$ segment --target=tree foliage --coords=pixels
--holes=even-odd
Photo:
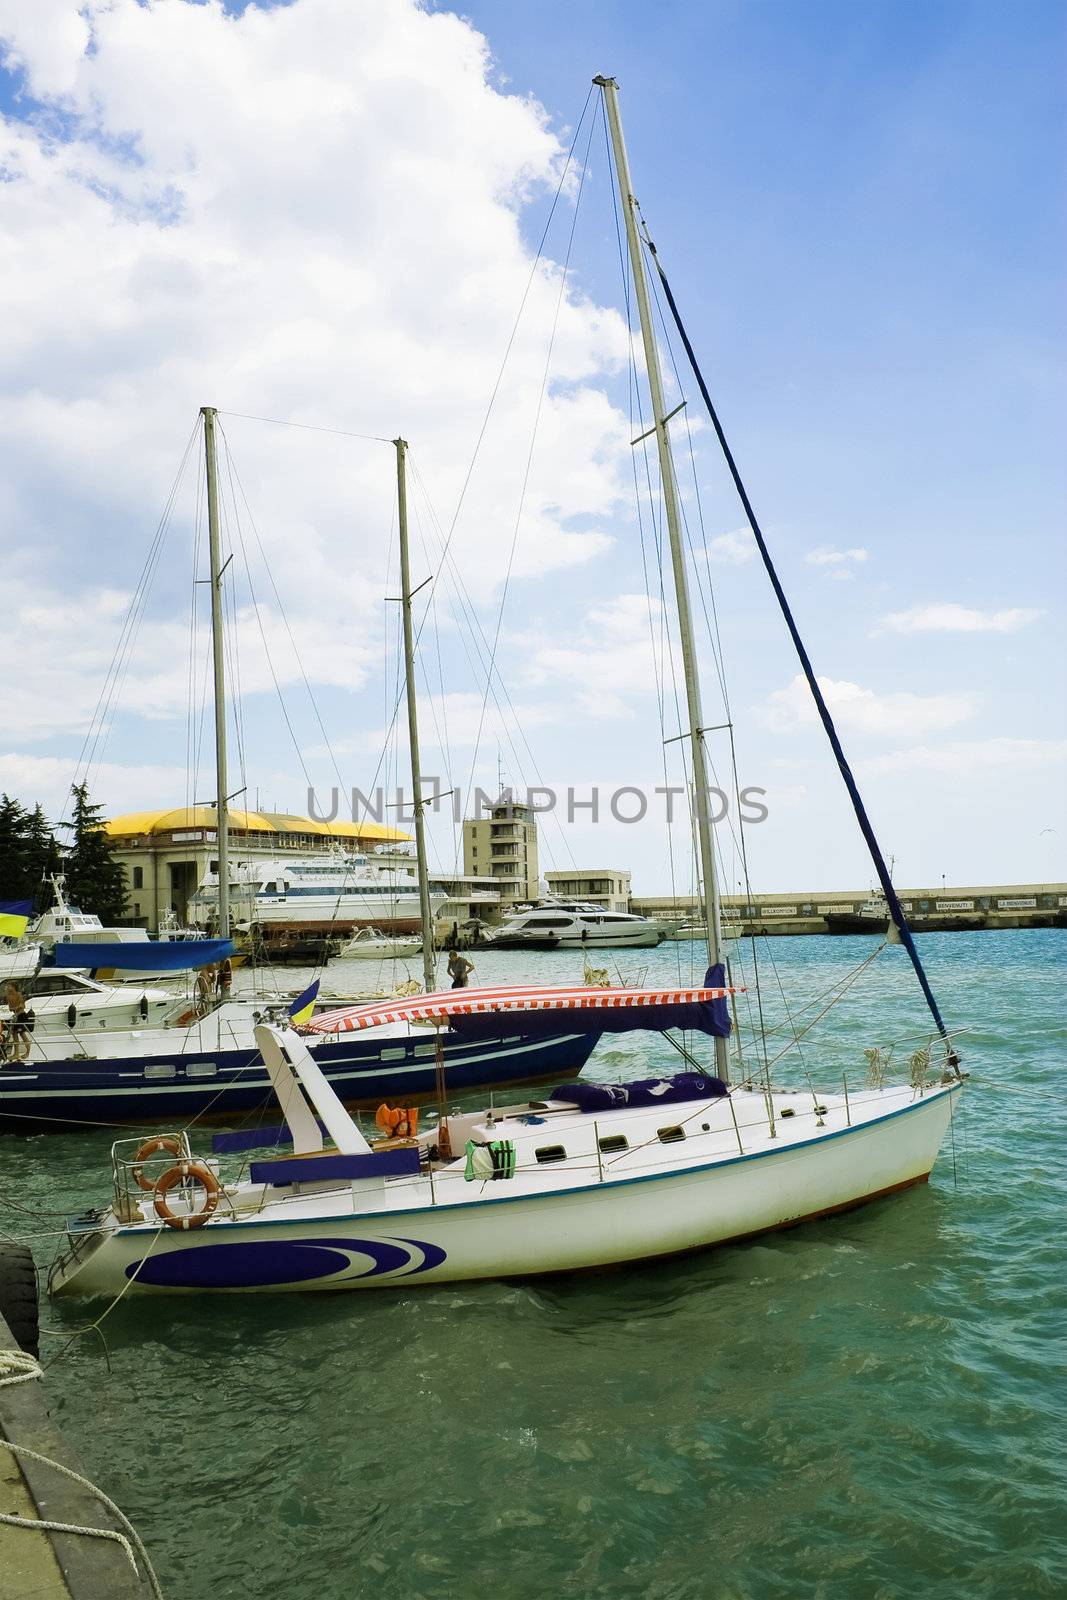
[[[69,899],[84,911],[97,915],[105,925],[115,924],[125,917],[127,909],[124,874],[104,827],[103,808],[90,802],[87,784],[72,786],[73,820],[68,826],[72,832],[72,841],[65,868]]]
[[[61,850],[39,803],[31,812],[5,793],[0,796],[0,899],[10,900],[34,899],[44,878],[61,868]]]

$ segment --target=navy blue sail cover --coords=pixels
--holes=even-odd
[[[645,1107],[723,1097],[729,1093],[726,1083],[720,1078],[691,1072],[619,1084],[609,1084],[580,1081],[560,1086],[551,1091],[550,1100],[575,1105],[582,1113],[631,1107]]]
[[[566,1033],[616,1033],[678,1029],[697,1032],[716,1037],[728,1037],[731,1030],[729,1001],[725,997],[707,1002],[676,1002],[636,1007],[572,1006],[564,1010],[551,1009],[451,1015],[448,1026],[457,1034],[473,1040],[521,1034],[536,1037]],[[703,987],[724,989],[726,982],[724,966],[720,963],[708,968]]]

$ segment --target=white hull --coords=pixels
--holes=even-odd
[[[662,1257],[738,1240],[856,1206],[927,1179],[950,1119],[956,1086],[928,1090],[920,1099],[900,1089],[826,1098],[823,1125],[819,1127],[809,1095],[775,1095],[776,1137],[771,1139],[763,1096],[737,1091],[731,1098],[741,1134],[734,1128],[729,1099],[589,1115],[553,1111],[533,1133],[517,1113],[478,1130],[497,1138],[514,1135],[520,1158],[513,1179],[499,1182],[464,1182],[462,1160],[428,1175],[349,1184],[328,1194],[318,1185],[257,1190],[243,1218],[235,1195],[236,1220],[215,1221],[193,1233],[146,1224],[89,1233],[53,1271],[53,1292],[116,1293],[137,1272],[130,1292],[378,1288],[559,1272]],[[533,1145],[565,1139],[569,1160],[555,1167],[535,1164]],[[598,1156],[596,1140],[626,1127],[633,1147],[621,1156]],[[695,1130],[680,1144],[658,1142],[655,1125],[680,1121]]]
[[[0,945],[0,982],[13,981],[17,982],[30,977],[36,972],[41,959],[41,947],[38,943],[28,945]]]

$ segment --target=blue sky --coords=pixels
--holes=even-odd
[[[75,682],[105,673],[122,611],[199,404],[410,437],[442,520],[448,522],[554,186],[552,139],[568,143],[595,70],[618,76],[636,186],[819,672],[833,683],[845,737],[901,883],[1026,881],[1063,875],[1063,394],[1062,5],[926,4],[473,4],[432,18],[408,5],[296,0],[283,19],[252,9],[118,4],[86,53],[77,7],[54,0],[34,17],[0,3],[9,70],[0,76],[20,339],[2,387],[9,465],[3,502],[15,591],[38,643],[0,746],[0,785],[56,808],[88,715]],[[661,781],[658,722],[638,612],[643,580],[631,490],[619,328],[599,311],[621,303],[609,187],[598,133],[575,232],[572,274],[504,615],[500,660],[542,774],[563,786]],[[228,422],[238,466],[347,782],[368,783],[383,722],[390,466],[365,445]],[[749,837],[756,886],[789,890],[865,884],[870,872],[826,753],[791,683],[797,670],[763,574],[729,542],[743,520],[706,433],[695,439],[707,538],[727,541],[712,571],[731,681],[742,781],[767,788],[771,817]],[[95,785],[112,809],[183,800],[188,784],[180,653],[194,497],[185,502],[151,599],[156,653],[129,674],[159,691],[118,707]],[[495,626],[554,290],[532,304],[456,534],[457,559],[488,634]],[[628,865],[645,893],[668,887],[665,829],[651,819],[639,828],[582,824],[545,837],[556,863]],[[249,788],[298,809],[306,786],[265,675],[252,672],[243,714]],[[481,694],[443,587],[441,671],[453,726],[478,720]],[[476,774],[494,778],[498,744],[513,782],[536,781],[489,715]],[[330,777],[293,669],[286,689],[316,784]],[[435,751],[429,718],[427,764],[467,779],[472,748]],[[560,208],[546,254],[560,261],[573,212]],[[489,41],[487,73],[471,29]]]

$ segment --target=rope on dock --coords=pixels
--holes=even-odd
[[[33,1519],[10,1513],[0,1513],[0,1522],[15,1527],[100,1538],[119,1544],[123,1549],[136,1576],[142,1578],[136,1556],[143,1562],[145,1574],[155,1600],[164,1600],[162,1590],[142,1540],[131,1522],[113,1500],[87,1477],[41,1453],[0,1436],[0,1445],[19,1457],[25,1457],[51,1468],[75,1482],[96,1496],[126,1531],[122,1532],[41,1518]],[[0,1353],[0,1389],[39,1379],[43,1372],[36,1359],[21,1350],[3,1349]]]

